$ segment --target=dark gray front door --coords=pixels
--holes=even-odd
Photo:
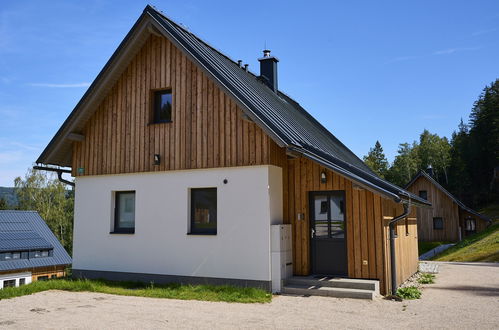
[[[346,235],[345,208],[345,191],[326,191],[324,192],[310,192],[310,205],[311,251],[312,271],[314,274],[346,276],[348,272],[347,267]]]

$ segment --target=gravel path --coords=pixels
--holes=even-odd
[[[436,284],[425,286],[421,300],[398,302],[383,300],[368,301],[319,297],[276,296],[270,304],[237,304],[130,297],[91,293],[75,293],[52,291],[0,301],[0,328],[58,329],[68,328],[106,329],[111,328],[128,329],[187,328],[222,329],[246,328],[250,329],[275,328],[288,329],[359,328],[402,329],[413,328],[440,329],[499,329],[499,264],[439,263],[439,271]]]

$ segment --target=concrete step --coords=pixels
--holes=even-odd
[[[373,300],[376,296],[375,292],[371,290],[354,289],[346,288],[337,288],[325,286],[315,286],[299,285],[291,284],[283,287],[282,290],[282,294],[288,294],[308,296],[323,296],[340,298],[344,298],[365,299]]]
[[[354,279],[344,278],[325,277],[309,276],[294,276],[285,280],[285,285],[311,286],[327,287],[338,288],[353,289],[373,291],[374,293],[379,294],[379,281],[375,280]]]

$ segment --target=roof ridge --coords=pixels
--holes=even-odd
[[[170,17],[160,10],[156,8],[157,7],[148,4],[144,10],[145,12],[148,7],[155,12],[160,15],[179,28],[190,34],[193,37],[204,44],[206,46],[210,48],[233,63],[233,64],[238,65],[236,61],[226,54],[205,40],[199,37],[198,35],[191,31],[187,27],[182,25],[181,23],[177,23],[174,19]],[[249,70],[248,71],[242,70],[244,71],[251,74],[252,75],[256,78],[259,77],[259,76]]]

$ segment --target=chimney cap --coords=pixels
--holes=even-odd
[[[248,68],[249,64],[244,64],[244,69],[247,73],[248,72]]]
[[[237,63],[239,67],[242,67],[242,60],[238,60]]]
[[[267,49],[263,50],[263,53],[264,57],[270,57],[270,55],[271,51]]]

